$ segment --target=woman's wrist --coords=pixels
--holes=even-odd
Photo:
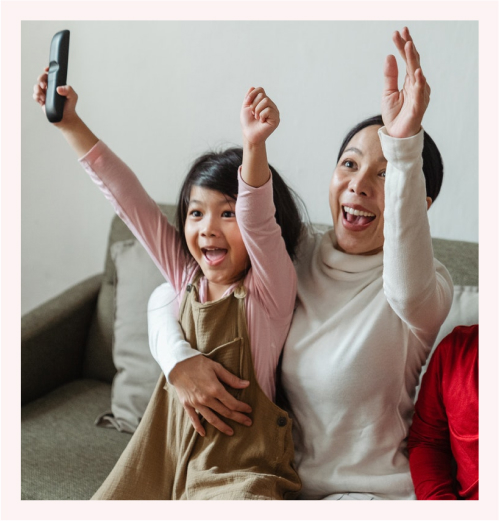
[[[385,125],[386,131],[388,136],[398,139],[405,139],[410,138],[416,136],[420,132],[422,128],[421,124],[420,124],[413,127],[397,131],[392,131],[389,127]]]

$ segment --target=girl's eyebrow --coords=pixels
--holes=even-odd
[[[193,204],[202,205],[204,204],[204,202],[199,200],[193,199],[192,198],[189,202],[189,205]],[[214,204],[218,204],[220,206],[222,206],[230,202],[225,199],[221,199]]]

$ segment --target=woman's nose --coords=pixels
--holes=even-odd
[[[349,185],[349,190],[357,195],[368,196],[372,195],[372,185],[370,179],[369,171],[367,170],[356,172],[356,174],[351,178]]]

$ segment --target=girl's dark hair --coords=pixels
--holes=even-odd
[[[441,155],[436,145],[431,137],[424,130],[424,140],[422,156],[423,160],[423,172],[425,177],[426,187],[426,195],[431,198],[434,203],[440,191],[443,179],[443,163]],[[381,114],[364,120],[351,129],[344,139],[341,146],[337,159],[338,162],[350,140],[360,131],[368,126],[377,125],[384,126]]]
[[[238,168],[242,164],[243,150],[239,147],[233,147],[220,152],[208,152],[197,159],[188,172],[181,189],[177,206],[176,220],[183,250],[188,257],[192,258],[186,243],[184,228],[187,217],[192,186],[198,186],[217,191],[236,201],[238,192]],[[273,194],[274,204],[276,209],[275,216],[277,222],[281,228],[281,232],[288,253],[292,259],[295,257],[297,246],[303,228],[302,220],[306,215],[305,205],[294,191],[285,183],[283,179],[273,167],[269,165],[272,174]]]

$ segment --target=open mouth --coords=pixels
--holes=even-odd
[[[201,250],[206,261],[210,266],[215,266],[221,263],[225,258],[227,254],[228,249],[218,248],[202,248]]]
[[[342,206],[343,216],[343,221],[346,227],[354,230],[359,229],[363,229],[368,226],[369,226],[371,222],[375,220],[376,216],[370,212],[356,209],[346,206]]]

